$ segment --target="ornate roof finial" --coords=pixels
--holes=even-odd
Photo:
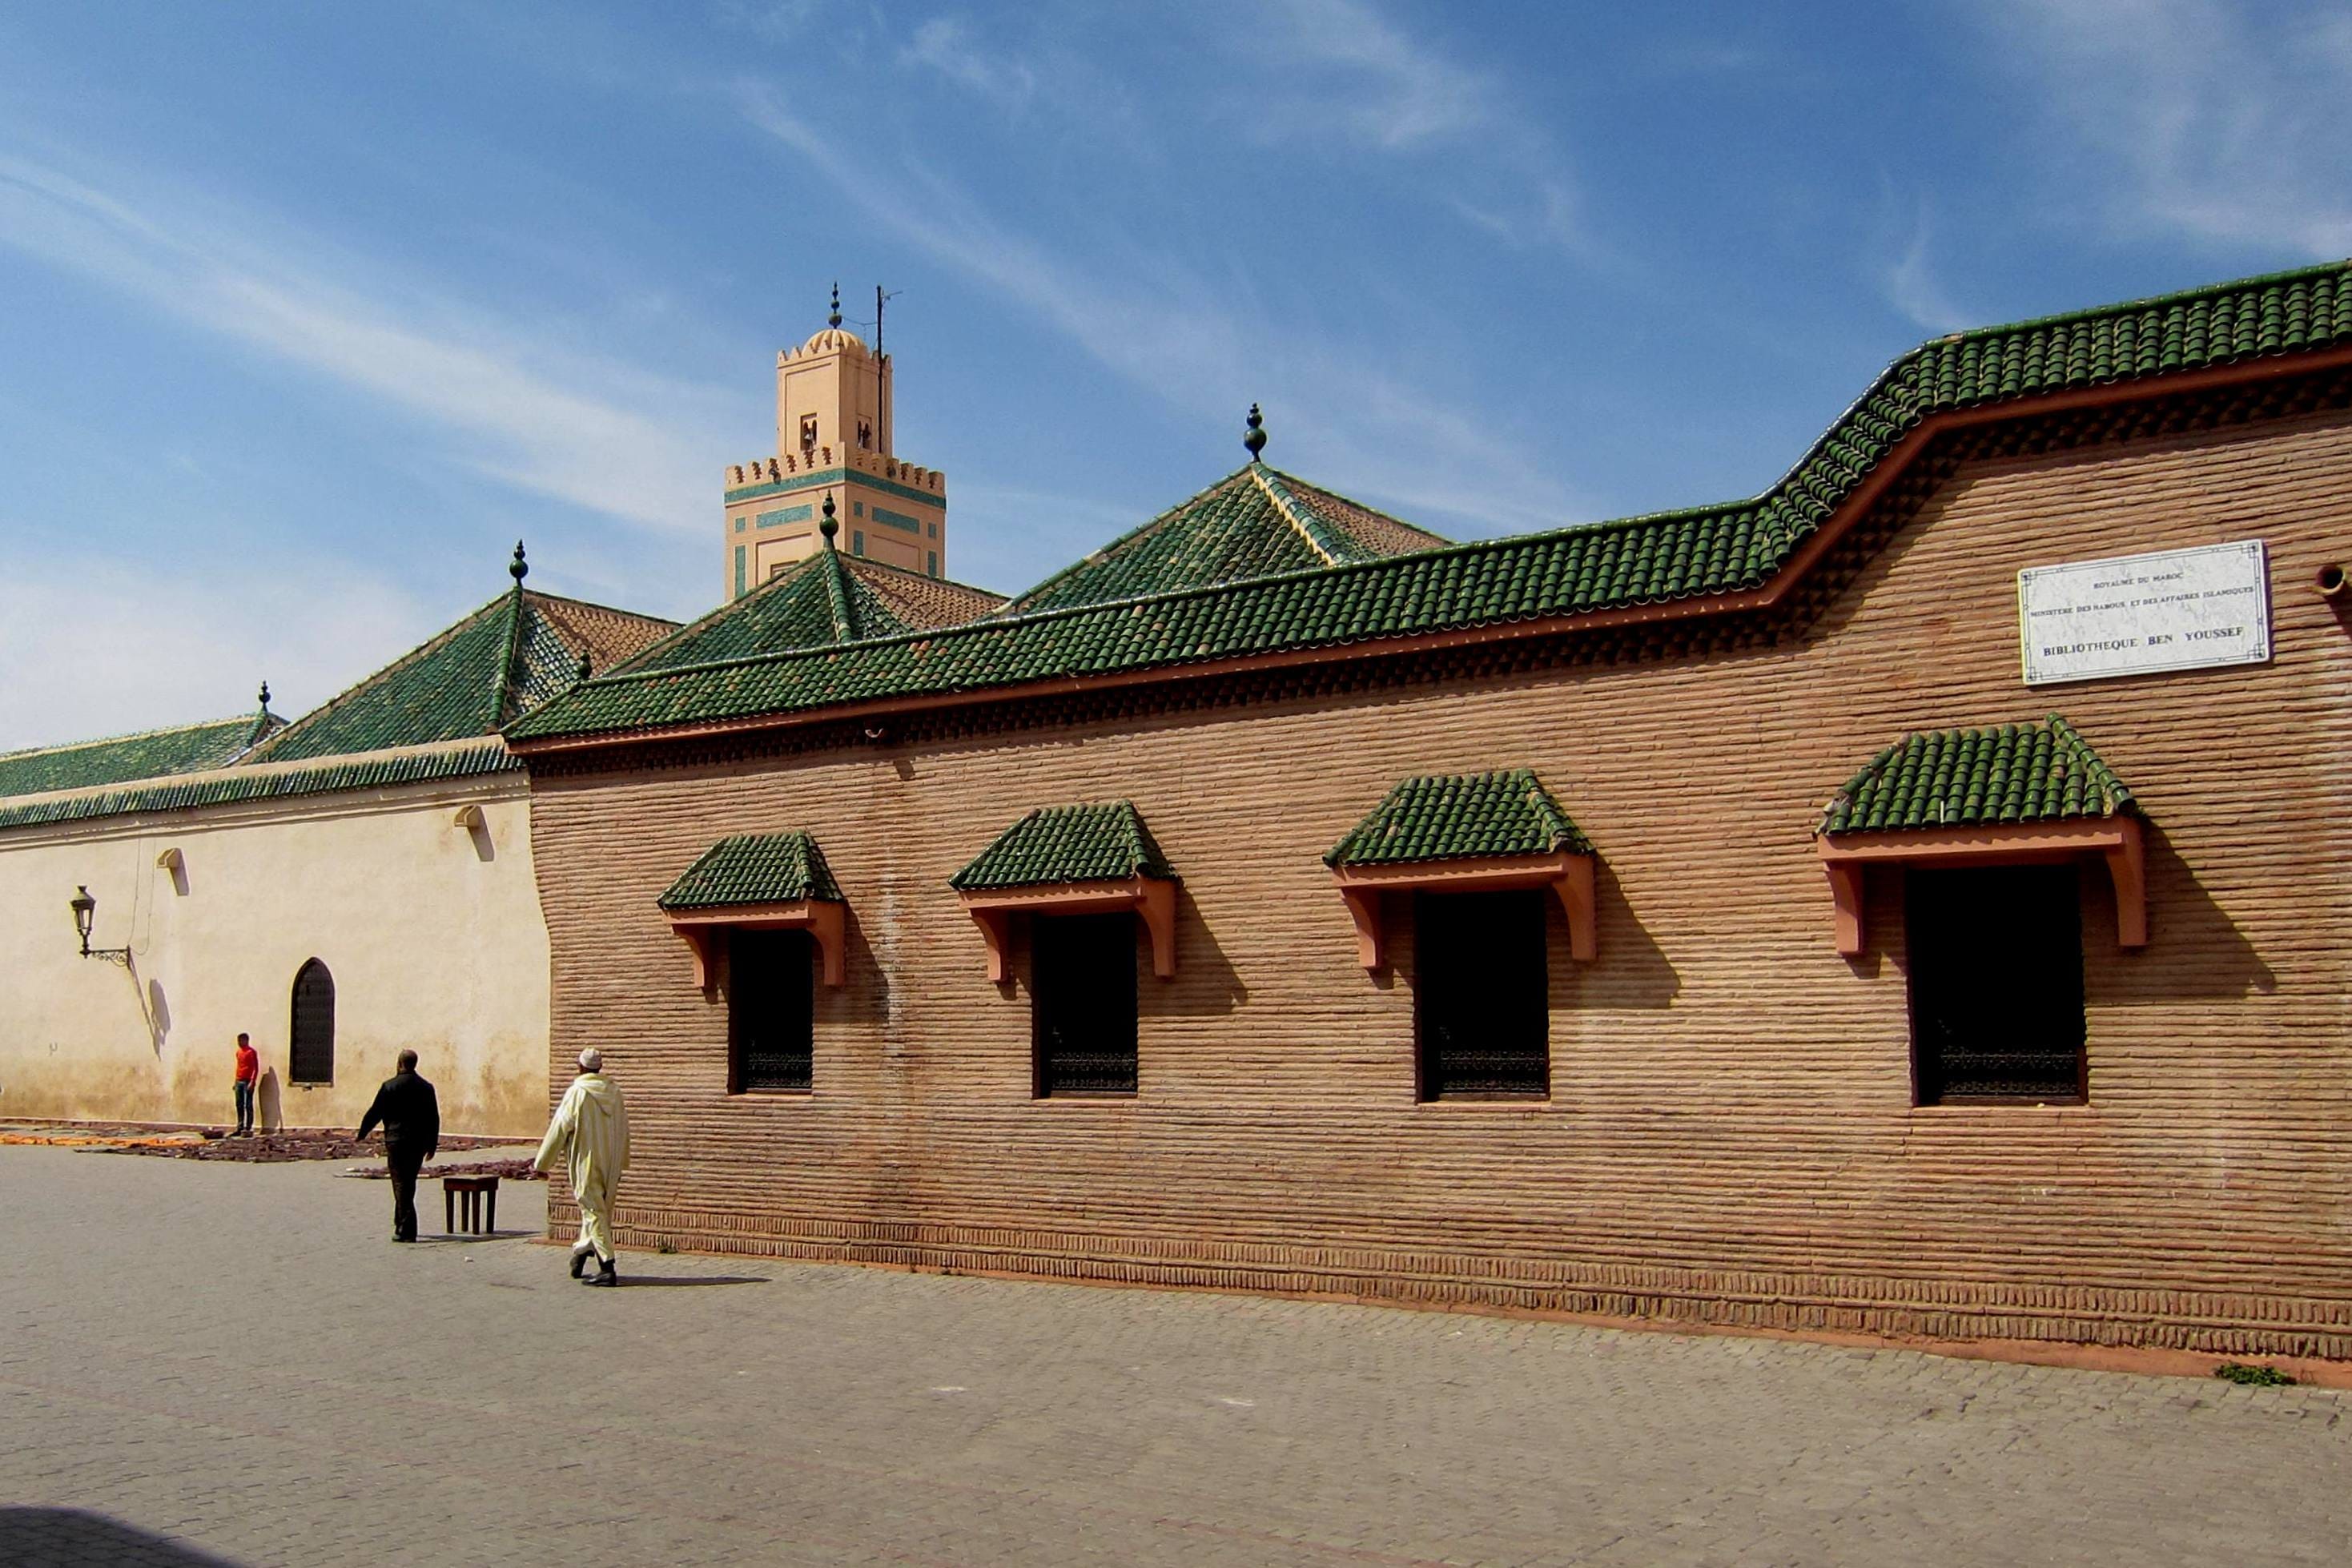
[[[833,284],[830,311],[827,321],[828,327],[838,329],[842,322],[837,280]]]
[[[590,650],[583,648],[581,654],[578,666],[578,679],[583,682],[592,677],[592,656]]]
[[[1245,419],[1246,431],[1243,439],[1253,461],[1256,461],[1267,440],[1259,406],[1254,402]]]
[[[265,712],[268,710],[271,694],[266,679],[259,687],[258,700],[260,710]]]
[[[824,499],[822,510],[823,515],[818,527],[827,549],[833,548],[835,538],[838,531],[835,503],[831,493],[827,492]]]
[[[529,568],[526,559],[523,542],[519,539],[515,547],[512,558],[508,570],[519,587],[528,574]]]

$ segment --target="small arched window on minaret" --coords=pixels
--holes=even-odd
[[[872,427],[870,420],[861,417],[858,422],[857,430],[857,440],[860,449],[872,450]]]
[[[812,452],[817,444],[817,422],[815,415],[803,415],[801,419],[800,433],[801,448],[804,456]]]

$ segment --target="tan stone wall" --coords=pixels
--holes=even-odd
[[[236,1032],[251,1033],[268,1075],[261,1103],[266,1124],[351,1127],[404,1047],[420,1051],[420,1070],[437,1086],[446,1131],[535,1134],[545,1122],[548,946],[537,906],[524,777],[522,774],[0,832],[0,1116],[222,1123],[232,1120],[231,1055]],[[290,991],[297,969],[313,955],[327,963],[336,984],[335,1082],[322,1088],[287,1083]],[[94,945],[131,948],[131,969],[79,955],[66,901],[83,882],[99,900]],[[470,801],[484,811],[478,834],[453,826],[455,810]],[[169,847],[184,854],[185,891],[155,861]]]
[[[2346,1045],[2352,900],[2341,824],[2352,805],[2352,635],[2307,584],[2322,562],[2352,556],[2352,419],[2336,417],[1966,469],[1799,642],[1754,652],[1538,674],[771,762],[539,781],[533,823],[554,963],[554,1054],[598,1044],[630,1096],[638,1160],[621,1193],[626,1231],[709,1247],[1065,1275],[1949,1335],[2000,1334],[2352,1356],[2352,1055]],[[2077,1108],[1913,1108],[1898,883],[1877,881],[1871,953],[1843,961],[1808,827],[1831,792],[1906,730],[2029,720],[2065,712],[2138,794],[2151,817],[2149,948],[2120,952],[2103,879],[2084,879],[2091,1103]],[[1532,765],[1600,852],[1599,961],[1576,966],[1554,942],[1551,1100],[1542,1106],[1414,1103],[1409,922],[1398,922],[1391,973],[1368,977],[1320,855],[1402,775]],[[1129,1102],[1033,1100],[1028,995],[984,981],[980,937],[944,884],[960,864],[1031,805],[1131,797],[1184,879],[1176,978],[1141,978],[1140,1094]],[[849,984],[820,995],[813,1097],[728,1097],[725,1004],[698,992],[654,898],[721,834],[815,828],[851,905]],[[2273,666],[2026,689],[2019,679],[2014,575],[2021,566],[2250,538],[2271,544],[2277,657]]]

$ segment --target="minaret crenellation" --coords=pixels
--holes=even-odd
[[[946,574],[946,489],[943,473],[898,459],[892,451],[894,365],[890,355],[873,353],[861,338],[840,325],[837,290],[827,323],[803,342],[777,353],[777,436],[775,454],[726,468],[723,521],[728,598],[740,597],[782,569],[823,547],[815,518],[824,499],[834,501],[844,552],[937,577]]]

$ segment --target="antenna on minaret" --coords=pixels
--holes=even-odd
[[[877,444],[883,453],[890,451],[887,426],[887,400],[880,395],[885,358],[883,344],[883,316],[887,299],[897,297],[900,291],[886,291],[878,283],[876,287],[877,312],[874,324],[875,328],[874,357],[877,384],[877,414],[881,423]]]

